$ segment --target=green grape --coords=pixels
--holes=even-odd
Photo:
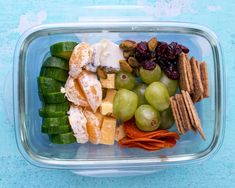
[[[147,105],[142,105],[136,110],[135,115],[136,124],[139,129],[143,131],[153,131],[157,129],[160,125],[160,116],[159,112],[152,107],[153,106]]]
[[[157,66],[152,70],[147,70],[142,67],[140,69],[140,76],[143,81],[148,84],[152,83],[153,82],[159,81],[161,77],[161,69],[159,65],[155,65]]]
[[[174,119],[171,107],[168,108],[168,109],[162,112],[161,112],[160,116],[161,114],[161,123],[159,129],[169,129],[173,126],[174,122]]]
[[[170,103],[170,101],[168,91],[165,85],[160,82],[153,82],[147,87],[145,93],[145,97],[149,104],[151,104],[153,107],[159,111],[163,111],[167,109],[169,107]]]
[[[149,104],[148,103],[144,95],[145,91],[147,87],[147,85],[145,84],[140,84],[136,86],[133,91],[134,92],[137,94],[138,98],[138,106],[145,104]]]
[[[169,78],[163,73],[161,78],[160,81],[161,82],[165,85],[168,90],[169,96],[173,96],[175,94],[178,87],[178,82],[177,80],[173,80]]]
[[[137,107],[138,101],[138,96],[133,92],[126,89],[120,89],[116,94],[114,98],[113,107],[113,112],[116,118],[121,121],[126,121],[130,119],[134,116]]]
[[[116,74],[115,82],[115,85],[116,89],[125,89],[132,90],[135,86],[136,82],[135,78],[132,74],[127,72],[122,71]]]

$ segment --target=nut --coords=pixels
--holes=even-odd
[[[135,57],[129,57],[128,60],[129,65],[132,67],[139,67],[139,63]]]
[[[124,58],[128,59],[130,56],[134,55],[134,50],[129,50],[131,51],[125,50],[124,49],[123,54]]]
[[[157,47],[158,43],[157,39],[154,37],[155,38],[151,38],[148,42],[148,47],[151,52],[155,51],[156,47]]]
[[[126,60],[119,60],[120,65],[121,69],[127,72],[132,72],[133,70],[131,66],[130,66]]]
[[[106,79],[107,77],[107,73],[105,69],[101,67],[98,67],[97,69],[97,73],[100,78]]]
[[[122,50],[126,50],[129,51],[134,50],[137,45],[135,41],[127,40],[123,41],[119,46]]]

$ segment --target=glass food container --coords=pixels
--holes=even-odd
[[[99,22],[94,23],[88,22],[86,23],[54,24],[37,26],[25,32],[18,41],[15,51],[13,78],[14,76],[14,116],[16,136],[18,147],[20,151],[27,161],[37,166],[41,167],[71,170],[80,175],[97,176],[120,176],[135,175],[155,172],[160,169],[192,163],[197,163],[215,155],[222,143],[225,129],[225,87],[224,74],[220,46],[217,38],[213,32],[202,26],[186,23],[160,22]],[[94,43],[99,41],[104,38],[109,39],[117,43],[125,39],[129,39],[138,41],[147,40],[153,36],[157,37],[159,41],[178,42],[186,46],[190,49],[190,56],[194,56],[200,61],[207,61],[209,76],[210,97],[200,102],[196,106],[207,138],[204,142],[197,133],[190,132],[182,136],[173,149],[165,149],[154,152],[150,152],[139,149],[120,148],[117,143],[113,146],[84,144],[57,145],[50,143],[47,135],[41,133],[40,129],[42,120],[39,116],[38,111],[41,105],[38,95],[37,80],[43,60],[49,56],[49,47],[56,42],[65,41],[72,41]]]

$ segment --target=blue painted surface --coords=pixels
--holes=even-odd
[[[218,0],[205,1],[203,0],[180,0],[154,1],[136,1],[132,0],[128,1],[121,0],[117,1],[112,0],[100,1],[83,1],[79,2],[74,0],[62,1],[51,1],[27,0],[29,1],[10,0],[6,1],[0,0],[0,107],[0,187],[235,187],[235,154],[234,143],[235,125],[234,127],[235,117],[234,113],[235,105],[234,98],[235,60],[234,56],[235,48],[235,27],[234,23],[235,11],[235,1],[231,0],[224,1]],[[121,7],[118,9],[105,13],[101,10],[95,10],[91,12],[98,14],[103,18],[112,13],[114,19],[121,14],[123,20],[129,18],[134,15],[140,19],[149,19],[175,21],[182,21],[198,23],[207,26],[216,32],[220,40],[224,55],[224,63],[226,66],[226,75],[227,87],[226,96],[227,102],[226,125],[226,132],[223,146],[216,156],[208,161],[198,164],[169,169],[150,175],[136,177],[114,178],[94,178],[77,176],[67,171],[54,170],[35,167],[25,161],[18,151],[14,137],[14,127],[12,121],[12,93],[11,89],[12,85],[11,72],[13,64],[13,53],[16,42],[21,32],[31,26],[43,23],[66,22],[76,22],[80,20],[94,19],[86,9],[82,9],[81,6],[98,5],[128,5],[138,5],[134,11]],[[139,6],[149,6],[143,9]]]

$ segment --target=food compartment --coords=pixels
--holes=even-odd
[[[168,157],[180,155],[194,155],[203,151],[206,150],[212,141],[215,130],[215,87],[215,71],[212,51],[210,43],[204,38],[196,35],[162,32],[107,32],[91,33],[56,34],[50,35],[40,35],[30,42],[25,52],[26,53],[25,66],[25,97],[26,107],[25,111],[26,121],[26,138],[31,150],[38,155],[49,158],[74,159],[90,159],[97,160],[139,157],[155,157],[164,156]],[[38,110],[41,105],[38,95],[37,79],[43,60],[49,55],[49,47],[56,42],[65,41],[70,41],[94,43],[99,41],[104,38],[111,40],[118,44],[123,40],[128,39],[138,41],[147,41],[152,37],[157,37],[159,41],[173,42],[177,42],[186,46],[190,49],[189,56],[194,56],[199,60],[207,61],[209,76],[211,97],[196,104],[202,124],[204,130],[207,137],[207,141],[203,142],[198,134],[191,132],[185,135],[181,135],[180,139],[175,147],[170,149],[166,149],[154,152],[150,152],[139,149],[127,149],[122,148],[116,144],[112,146],[85,144],[59,145],[51,144],[48,139],[47,135],[42,134],[40,130],[41,128],[42,121],[38,114]],[[176,131],[175,126],[171,129]]]

